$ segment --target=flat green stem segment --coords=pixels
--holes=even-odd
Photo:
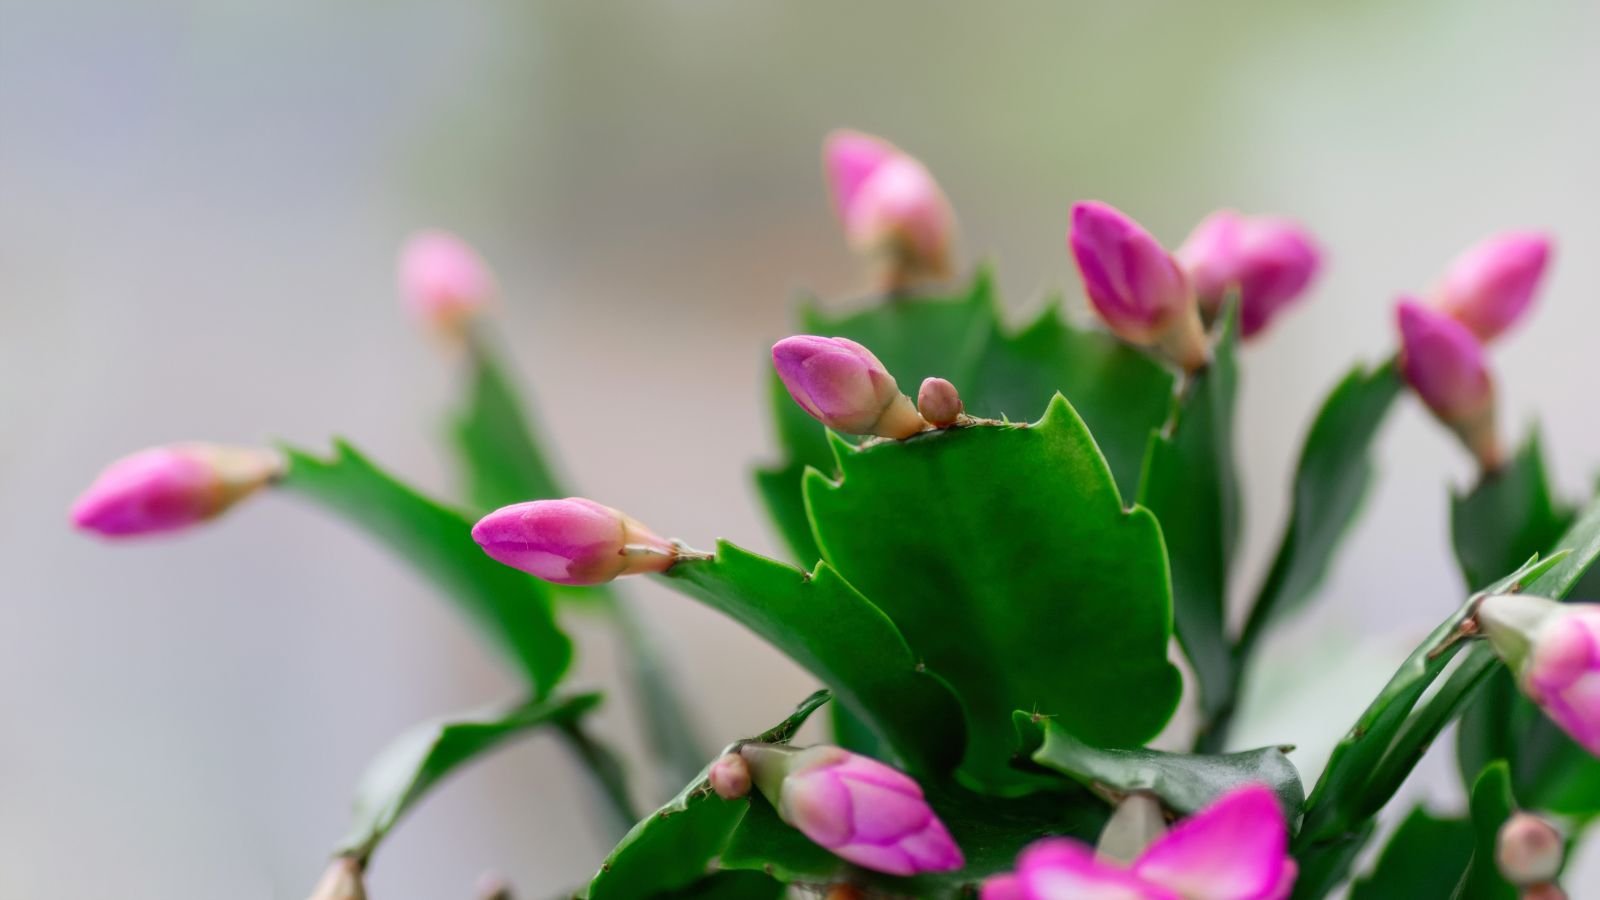
[[[452,417],[451,431],[468,497],[475,508],[487,511],[515,502],[564,496],[545,454],[534,438],[535,432],[510,378],[482,333],[474,332],[470,338],[468,388],[465,406]]]
[[[1475,836],[1471,822],[1463,819],[1437,817],[1418,806],[1405,819],[1386,845],[1372,872],[1354,881],[1349,900],[1451,900],[1462,876],[1472,859]]]
[[[1231,567],[1240,531],[1241,503],[1234,453],[1234,412],[1238,381],[1236,361],[1237,303],[1230,303],[1221,319],[1212,364],[1192,379],[1175,403],[1170,423],[1150,438],[1140,485],[1139,503],[1153,512],[1160,522],[1171,565],[1176,632],[1197,677],[1203,721],[1213,721],[1232,705],[1237,678],[1225,619]]]
[[[1502,470],[1485,476],[1470,492],[1451,496],[1452,545],[1468,589],[1480,589],[1533,554],[1548,552],[1573,521],[1573,511],[1558,507],[1551,494],[1538,436],[1534,432]]]
[[[544,699],[441,719],[416,726],[386,747],[367,769],[357,789],[352,827],[337,852],[365,861],[404,814],[436,784],[468,762],[540,726],[574,723],[600,703],[600,695],[594,693]]]
[[[633,827],[607,857],[581,896],[595,900],[630,900],[659,896],[688,888],[710,875],[712,866],[751,807],[752,800],[723,800],[710,790],[706,767],[683,791]],[[750,740],[766,743],[786,743],[812,713],[830,698],[825,690],[808,697],[794,713],[777,726]]]
[[[1374,369],[1358,367],[1349,373],[1326,399],[1313,422],[1301,452],[1293,483],[1291,512],[1270,571],[1255,600],[1238,648],[1241,659],[1246,658],[1271,620],[1306,601],[1325,573],[1340,539],[1354,519],[1374,473],[1369,451],[1402,385],[1397,362],[1392,359]]]
[[[813,575],[744,550],[724,540],[712,560],[684,560],[665,574],[666,583],[740,622],[821,680],[854,715],[874,729],[913,770],[927,775],[948,772],[959,759],[963,743],[963,724],[959,705],[944,682],[924,670],[893,623],[827,564],[820,564]]]
[[[321,459],[292,448],[286,450],[290,468],[278,487],[314,502],[367,532],[441,588],[504,652],[527,678],[538,697],[547,696],[569,667],[573,645],[554,620],[550,593],[545,584],[487,558],[471,537],[472,520],[463,513],[428,498],[379,469],[346,442],[336,441],[332,458]]]
[[[1495,851],[1499,830],[1517,809],[1511,789],[1509,769],[1504,760],[1497,760],[1485,768],[1477,778],[1471,791],[1470,808],[1474,838],[1472,858],[1453,900],[1516,900],[1520,892],[1500,875],[1495,858]]]
[[[1306,798],[1297,770],[1280,748],[1272,747],[1220,755],[1182,754],[1143,749],[1100,749],[1078,741],[1055,723],[1019,712],[1015,717],[1024,752],[1034,763],[1068,776],[1109,799],[1139,791],[1155,794],[1169,810],[1184,816],[1198,811],[1233,789],[1251,783],[1267,784],[1275,791],[1290,823],[1298,819]]]
[[[1159,524],[1144,508],[1125,509],[1110,472],[1083,422],[1058,394],[1039,423],[954,429],[856,448],[836,441],[841,480],[835,482],[813,470],[805,481],[806,499],[825,559],[893,620],[915,653],[949,682],[963,704],[969,728],[964,772],[990,785],[1012,784],[1010,728],[1012,712],[1018,709],[1049,715],[1081,740],[1101,746],[1139,746],[1166,725],[1182,688],[1179,673],[1166,657],[1172,626],[1170,586]]]

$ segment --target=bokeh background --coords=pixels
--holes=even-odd
[[[275,496],[189,537],[107,548],[67,530],[65,506],[109,458],[170,439],[290,440],[317,448],[339,433],[438,494],[453,487],[436,438],[459,373],[397,306],[392,254],[409,229],[441,224],[478,243],[506,286],[499,322],[570,476],[585,492],[698,545],[726,535],[762,551],[778,548],[749,491],[749,468],[771,451],[761,381],[764,348],[784,332],[797,293],[848,298],[865,284],[830,218],[818,170],[820,138],[840,124],[882,133],[926,160],[955,202],[968,258],[993,260],[1008,304],[1018,315],[1060,290],[1079,314],[1084,301],[1062,244],[1069,202],[1095,196],[1124,207],[1172,244],[1215,206],[1294,214],[1321,235],[1331,264],[1311,299],[1248,351],[1241,423],[1249,482],[1246,581],[1261,571],[1281,517],[1287,470],[1315,401],[1347,366],[1388,351],[1395,294],[1424,288],[1458,248],[1500,227],[1547,226],[1561,245],[1535,320],[1495,349],[1508,430],[1521,434],[1538,418],[1562,488],[1583,493],[1600,465],[1593,378],[1600,213],[1595,112],[1600,6],[1433,2],[844,3],[216,2],[0,0],[0,774],[0,897],[302,898],[343,829],[353,782],[374,752],[414,721],[512,695],[515,686],[432,591],[352,530]],[[1271,669],[1241,738],[1300,743],[1312,770],[1401,652],[1461,597],[1446,541],[1446,496],[1472,478],[1465,455],[1408,400],[1383,435],[1381,483],[1313,613],[1277,635]],[[381,900],[468,897],[479,873],[497,869],[535,898],[583,881],[606,849],[582,782],[558,745],[536,737],[455,779],[400,828],[377,857],[371,888]],[[769,724],[812,687],[807,678],[732,624],[653,585],[630,585],[718,743]],[[578,683],[614,684],[617,659],[602,629],[583,622]],[[1459,803],[1448,761],[1439,757],[1407,789],[1443,807]],[[615,698],[601,721],[638,753],[626,697]]]

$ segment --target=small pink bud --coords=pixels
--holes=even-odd
[[[1407,381],[1439,420],[1454,430],[1474,453],[1486,472],[1498,468],[1503,457],[1495,427],[1495,407],[1493,387],[1482,346],[1472,332],[1455,320],[1410,299],[1402,299],[1396,308],[1401,339],[1401,369]]]
[[[1202,308],[1216,314],[1230,290],[1240,291],[1240,330],[1246,339],[1258,335],[1278,313],[1304,293],[1320,266],[1320,252],[1307,230],[1290,220],[1270,217],[1245,217],[1232,210],[1221,210],[1203,219],[1175,255],[1188,274]]]
[[[953,384],[944,379],[936,377],[928,377],[920,387],[917,400],[918,411],[927,422],[937,428],[946,428],[956,423],[964,413],[964,407],[959,394]]]
[[[1519,900],[1568,900],[1568,896],[1560,886],[1553,882],[1526,887],[1520,895]]]
[[[826,744],[801,750],[770,744],[746,744],[740,750],[750,767],[756,785],[777,810],[780,817],[814,842],[846,860],[872,870],[900,876],[959,869],[964,865],[964,857],[945,827],[925,801],[921,787],[907,775],[880,762]]]
[[[950,205],[933,177],[919,161],[885,141],[863,133],[843,130],[830,134],[824,144],[824,166],[837,213],[853,248],[866,253],[884,256],[890,262],[890,288],[900,288],[918,280],[943,277],[949,273],[954,220]]]
[[[1535,232],[1506,232],[1489,238],[1468,249],[1450,265],[1434,292],[1434,299],[1439,308],[1465,325],[1484,342],[1489,342],[1513,326],[1529,308],[1536,293],[1552,252],[1552,240],[1546,235]]]
[[[332,862],[313,891],[309,900],[366,900],[367,896],[363,884],[361,864],[353,858],[341,856]]]
[[[751,787],[751,776],[748,764],[742,756],[736,753],[729,753],[722,756],[712,764],[707,777],[713,790],[722,799],[738,799],[747,795]]]
[[[1559,875],[1565,856],[1565,839],[1552,824],[1537,816],[1519,811],[1505,822],[1498,833],[1496,847],[1496,860],[1500,873],[1513,885],[1530,886],[1553,881]]]
[[[774,345],[772,352],[775,369],[793,399],[809,414],[836,431],[851,434],[872,434],[900,439],[920,432],[927,425],[909,400],[899,390],[894,378],[868,349],[849,339],[801,335],[786,338]]]
[[[1591,753],[1600,757],[1600,606],[1589,603],[1562,603],[1522,594],[1488,596],[1480,601],[1475,615],[1480,628],[1496,652],[1516,676],[1522,690],[1566,733]]]
[[[672,544],[622,512],[582,498],[525,502],[501,508],[481,518],[472,529],[473,538],[494,560],[557,584],[591,585],[609,582],[618,576],[663,571],[673,566],[679,553]]]
[[[399,289],[413,313],[425,322],[445,330],[457,330],[480,309],[490,302],[495,292],[494,279],[486,264],[473,248],[455,235],[441,230],[429,230],[414,234],[405,243],[400,254],[398,272]]]
[[[284,466],[279,455],[269,450],[198,443],[187,443],[151,448],[120,459],[106,468],[74,503],[70,515],[75,526],[112,539],[175,531],[213,518],[280,475]]]
[[[1209,353],[1194,294],[1176,260],[1145,230],[1125,214],[1102,202],[1088,201],[1073,206],[1069,244],[1093,307],[1110,329],[1125,340],[1140,346],[1157,346],[1183,368],[1192,371],[1207,364]]]

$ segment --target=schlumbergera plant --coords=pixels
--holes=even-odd
[[[1564,851],[1600,808],[1600,606],[1565,602],[1600,551],[1600,502],[1571,506],[1552,493],[1535,434],[1511,452],[1502,446],[1486,349],[1530,309],[1551,250],[1542,234],[1505,233],[1465,252],[1427,293],[1398,300],[1393,358],[1351,370],[1310,417],[1272,564],[1258,584],[1245,584],[1234,565],[1242,522],[1234,411],[1243,355],[1309,288],[1322,261],[1317,244],[1293,221],[1215,212],[1173,253],[1118,209],[1093,201],[1072,206],[1067,245],[1103,329],[1071,325],[1054,302],[1020,328],[1004,324],[986,270],[952,295],[935,287],[954,270],[952,208],[923,164],[881,139],[843,131],[827,139],[824,168],[847,239],[876,263],[883,292],[845,315],[804,307],[800,333],[773,346],[770,388],[782,456],[755,481],[798,567],[722,542],[700,551],[659,532],[561,481],[489,334],[493,277],[472,249],[447,233],[423,233],[402,250],[399,286],[416,315],[464,349],[466,389],[449,434],[465,487],[448,501],[424,496],[341,441],[330,454],[176,443],[114,462],[72,509],[77,526],[115,539],[191,527],[262,491],[285,493],[343,519],[394,551],[469,617],[526,683],[525,698],[421,725],[381,754],[358,789],[355,817],[315,900],[355,899],[383,837],[444,778],[509,740],[544,729],[569,743],[620,839],[577,895],[591,898],[824,896],[1262,900],[1326,897],[1348,883],[1353,898],[1558,898]],[[1440,608],[1459,607],[1425,638],[1345,734],[1320,772],[1297,770],[1290,745],[1238,748],[1229,733],[1242,689],[1269,629],[1311,599],[1374,476],[1371,445],[1406,386],[1458,437],[1482,470],[1474,488],[1449,496],[1450,523],[1463,583],[1438,585]],[[737,621],[815,676],[822,688],[766,733],[703,745],[653,643],[611,581],[644,574]],[[561,623],[587,607],[619,628],[657,773],[683,788],[645,814],[620,762],[590,725],[600,695],[564,685],[573,646]],[[1458,720],[1456,755],[1470,801],[1462,815],[1412,809],[1379,852],[1365,854],[1382,811],[1441,732]],[[799,726],[826,704],[831,731],[801,747]],[[1186,691],[1196,722],[1170,724]]]

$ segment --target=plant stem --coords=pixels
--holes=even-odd
[[[625,834],[640,818],[632,803],[627,786],[625,770],[614,752],[606,745],[588,733],[578,719],[570,718],[558,722],[560,733],[588,771],[596,789],[606,800],[611,837],[615,840]]]
[[[603,601],[625,650],[624,664],[627,677],[634,687],[634,702],[643,718],[649,743],[664,779],[675,788],[694,778],[709,760],[709,754],[697,737],[691,717],[682,701],[675,679],[665,663],[658,646],[640,620],[629,598],[608,594]]]

